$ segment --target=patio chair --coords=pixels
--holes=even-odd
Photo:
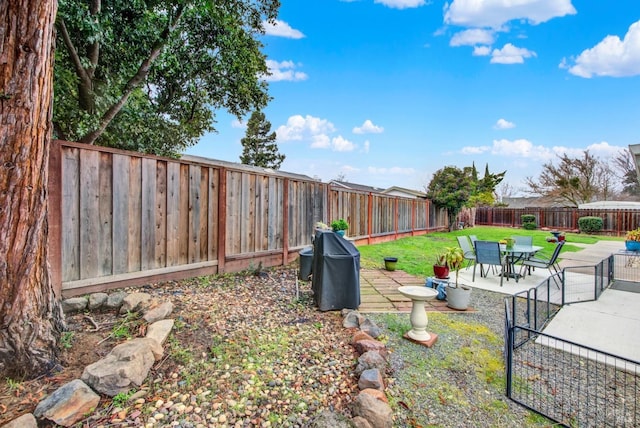
[[[516,245],[532,246],[533,244],[533,237],[531,236],[513,236],[510,238],[514,239],[515,246]]]
[[[463,251],[463,255],[465,260],[467,260],[467,264],[466,268],[472,265],[471,264],[476,262],[475,252],[470,241],[467,236],[458,236],[457,238],[459,246]]]
[[[475,275],[476,267],[479,263],[481,277],[486,275],[484,272],[484,265],[496,266],[500,266],[500,287],[503,283],[503,279],[506,275],[507,271],[506,266],[507,261],[503,255],[498,242],[488,241],[478,241],[475,242],[475,248],[476,262],[473,270],[472,281],[475,281]],[[487,274],[489,269],[487,267]]]
[[[474,246],[475,248],[475,243],[478,239],[476,235],[469,235],[469,238],[472,244],[472,246]]]
[[[523,261],[521,269],[528,268],[545,268],[549,270],[551,276],[560,273],[561,269],[558,263],[558,257],[562,248],[564,244],[564,241],[561,241],[556,244],[556,246],[550,258],[532,257]],[[556,278],[554,276],[554,280],[559,289],[560,287]]]

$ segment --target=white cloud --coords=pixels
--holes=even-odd
[[[300,31],[292,28],[289,24],[284,21],[279,20],[275,20],[273,24],[267,21],[263,21],[262,24],[266,35],[296,39],[304,38],[306,36]]]
[[[579,55],[575,61],[575,65],[569,67],[565,58],[560,65],[561,68],[569,68],[569,72],[579,77],[590,78],[594,76],[603,76],[620,77],[640,75],[640,20],[634,23],[629,27],[628,31],[622,41],[618,36],[608,35],[599,43],[593,47],[585,50]]]
[[[500,118],[496,123],[494,126],[495,129],[510,129],[516,127],[515,123],[506,120],[502,118]]]
[[[486,56],[490,55],[492,49],[488,46],[475,46],[472,55],[475,56]]]
[[[329,140],[328,134],[336,131],[333,124],[327,120],[307,115],[304,117],[301,115],[293,115],[287,120],[287,124],[277,128],[276,133],[279,141],[291,141],[312,140],[314,144],[326,144]]]
[[[366,140],[363,145],[362,152],[365,153],[369,153],[370,149],[370,142],[367,140]]]
[[[377,167],[373,167],[371,166],[366,169],[369,174],[384,175],[392,174],[399,175],[414,175],[417,171],[413,168],[393,167],[389,168],[381,167],[383,168]]]
[[[329,148],[331,145],[331,141],[329,136],[325,134],[321,134],[319,135],[314,135],[310,137],[312,141],[310,145],[311,148],[315,148],[324,149]]]
[[[603,142],[591,144],[586,148],[591,154],[600,156],[606,158],[612,157],[618,155],[622,151],[628,150],[628,148],[617,146],[611,146],[608,142],[604,141]]]
[[[577,13],[570,0],[569,0],[454,0],[450,3],[445,3],[444,10],[444,23],[469,27],[484,27],[497,28],[512,20],[523,19],[534,24],[545,22],[553,18]]]
[[[291,61],[284,61],[280,62],[272,60],[266,60],[266,64],[269,70],[270,75],[262,77],[267,81],[271,82],[280,81],[300,81],[305,80],[309,77],[303,72],[295,71],[296,65]]]
[[[511,140],[501,139],[499,140],[494,140],[491,152],[493,155],[526,158],[547,161],[553,158],[556,152],[555,148],[551,149],[541,146],[534,146],[529,140],[523,139]]]
[[[247,125],[245,121],[241,121],[237,119],[234,119],[231,123],[232,128],[240,128],[238,129],[246,128]]]
[[[488,146],[466,146],[462,148],[461,153],[465,155],[478,155],[486,152],[492,149]]]
[[[332,139],[331,148],[333,151],[342,152],[347,152],[352,151],[357,147],[354,143],[346,139],[340,135]]]
[[[494,36],[492,31],[483,29],[468,29],[457,33],[451,38],[450,42],[450,46],[472,46],[481,44],[482,45],[489,45],[493,44],[494,40]]]
[[[502,49],[494,49],[492,52],[492,57],[490,61],[491,63],[508,64],[517,64],[524,63],[524,58],[536,57],[537,55],[534,51],[530,51],[525,48],[518,48],[510,43],[506,43]]]
[[[388,7],[397,9],[414,8],[422,6],[427,4],[426,0],[374,0],[374,3],[381,4]]]
[[[384,128],[373,124],[371,120],[368,119],[364,121],[364,123],[359,127],[354,127],[352,131],[354,134],[381,133],[384,131]]]

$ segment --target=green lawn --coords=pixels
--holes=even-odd
[[[384,267],[384,257],[398,257],[397,269],[402,270],[410,274],[427,277],[433,275],[433,263],[437,254],[445,248],[458,245],[456,237],[462,235],[475,235],[481,240],[499,241],[501,239],[519,235],[533,236],[533,244],[544,248],[540,253],[544,255],[550,255],[555,245],[545,240],[552,235],[547,231],[533,230],[527,230],[516,228],[479,226],[451,232],[437,232],[419,236],[404,238],[388,242],[370,245],[362,245],[358,247],[361,255],[361,268],[375,268]],[[581,247],[571,244],[576,243],[592,244],[602,239],[623,241],[623,238],[566,233],[566,243],[562,251],[578,251]]]

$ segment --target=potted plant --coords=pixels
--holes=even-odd
[[[340,218],[340,219],[332,221],[330,225],[332,230],[342,236],[344,236],[345,232],[349,227],[348,223],[342,218]]]
[[[455,280],[453,283],[449,282],[447,289],[447,306],[454,309],[461,310],[467,310],[470,299],[471,288],[463,285],[459,285],[458,280],[458,274],[464,263],[464,253],[461,247],[448,247],[443,254],[449,269],[455,271]]]
[[[635,229],[626,232],[625,241],[625,246],[628,251],[640,251],[640,228]]]
[[[449,267],[447,261],[446,252],[441,254],[437,255],[433,266],[434,274],[437,278],[444,279],[449,278]]]

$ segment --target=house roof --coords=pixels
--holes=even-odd
[[[303,180],[318,181],[317,179],[302,174],[292,173],[280,170],[275,170],[268,168],[260,167],[233,162],[226,161],[191,155],[182,155],[180,159],[191,162],[236,169],[265,174],[276,174],[280,176],[289,177],[295,179]]]
[[[353,190],[368,192],[377,193],[383,193],[384,189],[376,187],[366,185],[334,180],[330,180],[329,184],[336,187],[341,187],[346,189]]]
[[[611,209],[640,209],[640,202],[628,201],[598,201],[596,202],[587,203],[583,204],[579,204],[578,208],[581,209],[602,208]]]
[[[397,186],[392,186],[380,192],[386,194],[394,192],[403,193],[413,196],[417,198],[426,198],[426,193],[421,191],[405,188]]]

